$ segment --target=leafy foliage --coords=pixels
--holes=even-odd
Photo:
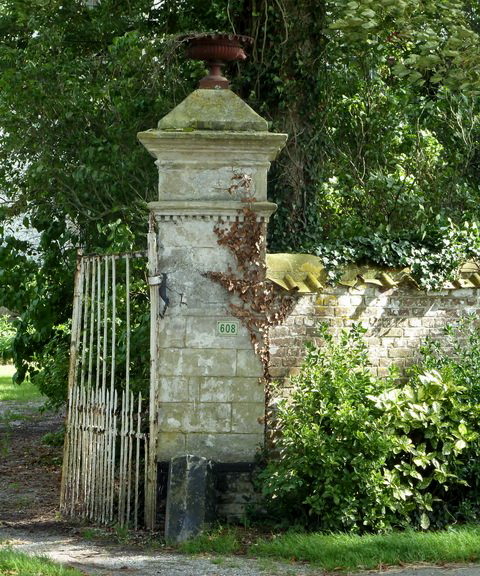
[[[477,12],[466,8],[455,0],[444,2],[390,2],[382,0],[338,1],[332,2],[302,1],[295,14],[288,1],[283,4],[287,18],[268,12],[268,63],[261,75],[263,110],[271,116],[277,129],[290,132],[289,143],[272,176],[271,191],[280,208],[272,224],[272,246],[274,250],[312,250],[336,240],[356,243],[358,238],[368,238],[377,233],[389,240],[398,238],[428,252],[449,217],[460,228],[464,220],[478,220],[478,100],[475,96],[479,87],[475,55],[479,49]],[[453,45],[458,47],[458,55],[450,54]],[[422,237],[422,229],[429,233]]]
[[[477,33],[472,29],[468,13],[463,2],[455,0],[440,3],[428,2],[420,4],[414,0],[402,0],[398,2],[361,0],[356,1],[340,0],[337,4],[339,8],[338,18],[331,24],[330,29],[341,31],[343,37],[356,42],[360,50],[375,49],[382,51],[388,48],[391,58],[389,65],[393,67],[393,73],[402,78],[406,78],[413,84],[434,88],[440,86],[446,87],[452,91],[475,95],[479,93],[480,81],[476,60],[480,54]]]
[[[461,519],[469,521],[476,521],[480,516],[479,498],[480,492],[480,466],[479,462],[480,446],[480,430],[478,408],[480,400],[480,331],[477,318],[473,315],[467,315],[454,324],[447,325],[444,330],[444,338],[440,341],[429,338],[422,348],[423,361],[422,365],[429,369],[435,369],[448,378],[458,383],[465,390],[462,400],[468,408],[466,415],[469,427],[477,433],[477,438],[467,446],[462,461],[462,467],[459,473],[468,486],[468,490],[462,490],[450,495],[456,510],[456,515]]]
[[[277,511],[292,518],[301,518],[306,523],[320,526],[326,530],[351,529],[364,525],[374,528],[384,528],[385,516],[384,504],[381,500],[383,480],[380,470],[385,461],[391,442],[385,435],[379,419],[380,413],[367,397],[377,391],[376,384],[368,371],[366,352],[358,329],[350,336],[345,332],[338,343],[324,331],[325,346],[321,348],[309,344],[301,375],[292,379],[294,389],[289,402],[283,400],[278,409],[278,419],[280,434],[278,441],[279,459],[271,461],[263,474],[264,491]]]
[[[13,350],[19,382],[30,374],[47,392],[56,386],[64,386],[68,335],[62,329],[71,314],[75,249],[79,244],[87,252],[144,248],[147,216],[146,202],[155,198],[155,167],[136,139],[136,132],[152,127],[192,87],[189,78],[196,65],[176,61],[178,55],[167,33],[171,18],[170,10],[155,10],[149,1],[121,2],[106,0],[89,9],[83,1],[50,2],[6,0],[0,8],[0,60],[2,71],[0,82],[0,186],[2,202],[0,206],[0,275],[2,279],[1,304],[21,315]],[[39,246],[9,236],[7,223],[16,217],[22,217],[25,226],[40,231]]]
[[[224,28],[254,37],[249,63],[229,70],[234,89],[271,122],[273,130],[289,132],[288,144],[271,172],[270,194],[280,206],[270,229],[272,251],[319,250],[332,264],[340,243],[355,256],[411,266],[428,289],[450,275],[455,262],[469,249],[463,223],[478,221],[479,190],[478,181],[480,135],[478,89],[479,17],[475,5],[454,0],[416,2],[412,0],[284,0],[198,1],[104,0],[89,8],[83,0],[3,0],[0,10],[0,275],[1,283],[0,304],[22,314],[14,349],[19,381],[48,361],[43,350],[69,318],[76,245],[88,252],[113,249],[108,225],[120,220],[129,237],[128,248],[144,248],[147,201],[155,199],[156,171],[151,159],[136,141],[136,132],[150,128],[193,88],[202,66],[183,60],[175,34]],[[5,224],[20,216],[26,227],[40,231],[38,248],[10,235]],[[453,246],[447,246],[449,230],[454,230]]]
[[[320,348],[310,343],[300,375],[292,379],[294,388],[290,398],[280,403],[278,414],[280,433],[277,446],[278,457],[271,460],[262,475],[264,493],[273,509],[323,530],[362,531],[369,530],[384,531],[394,527],[411,525],[426,529],[432,524],[439,526],[445,523],[458,503],[448,501],[449,491],[465,484],[464,467],[478,438],[478,427],[473,420],[479,413],[478,403],[466,402],[466,388],[445,373],[423,367],[417,370],[406,384],[398,384],[392,376],[383,380],[375,379],[369,370],[365,345],[361,338],[361,329],[357,326],[349,333],[344,331],[337,342],[324,328],[322,332],[323,344]]]
[[[12,360],[13,352],[13,342],[15,334],[15,330],[12,323],[6,315],[0,315],[0,363],[6,363]]]
[[[372,262],[388,267],[407,267],[421,287],[428,290],[440,289],[444,283],[455,278],[461,265],[468,259],[478,259],[480,255],[480,231],[477,223],[464,223],[460,228],[450,220],[443,224],[437,221],[437,228],[428,229],[419,225],[414,242],[412,233],[395,236],[388,229],[376,232],[367,237],[360,236],[353,239],[345,238],[320,246],[317,251],[327,269],[331,279],[335,279],[344,265],[350,262],[360,263],[364,261]]]

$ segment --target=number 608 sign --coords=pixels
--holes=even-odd
[[[218,321],[217,324],[216,331],[217,335],[224,336],[236,336],[238,333],[238,321]]]

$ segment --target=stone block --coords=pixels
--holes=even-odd
[[[408,347],[410,340],[404,337],[400,338],[400,337],[393,339],[395,349],[396,348],[403,348]]]
[[[191,405],[186,402],[181,402],[175,403],[170,402],[166,403],[161,403],[158,407],[158,428],[161,433],[168,432],[178,432],[185,433],[187,430],[189,419],[189,412],[191,409]]]
[[[228,190],[237,182],[232,178],[236,173],[245,174],[250,181],[250,196],[254,195],[256,182],[261,184],[265,177],[266,171],[261,169],[259,175],[249,167],[239,167],[234,170],[228,166],[209,166],[202,163],[196,164],[176,162],[175,164],[169,163],[162,163],[159,173],[159,194],[162,200],[199,200],[222,200],[226,198],[236,200],[241,200],[242,194],[247,192],[240,187],[229,194]]]
[[[363,297],[359,295],[354,295],[347,293],[338,297],[338,306],[359,306],[363,304]]]
[[[185,453],[186,449],[186,437],[185,433],[176,431],[178,432],[159,432],[157,438],[157,452],[159,461],[163,461],[168,460],[173,457]]]
[[[423,327],[427,328],[431,328],[439,325],[437,319],[435,318],[430,317],[428,318],[421,318],[421,323]],[[441,319],[441,324],[443,324],[445,320]]]
[[[288,348],[293,340],[293,338],[291,337],[275,337],[270,339],[271,344],[273,341],[277,346],[281,347],[282,353],[286,349],[284,348]]]
[[[227,249],[219,246],[205,247],[192,247],[188,248],[180,247],[173,247],[168,245],[162,245],[160,253],[160,269],[168,275],[176,273],[188,278],[194,271],[201,274],[211,271],[226,271],[229,266],[235,266],[234,257]]]
[[[236,403],[232,405],[232,432],[239,433],[255,433],[262,434],[264,427],[265,408],[264,403],[256,403],[251,402],[247,403]]]
[[[385,335],[387,337],[395,338],[399,338],[403,337],[404,333],[404,329],[397,327],[393,327],[395,328],[390,328],[386,330]]]
[[[166,377],[160,376],[158,380],[158,388],[157,397],[159,402],[187,402],[191,397],[191,392],[189,389],[189,382],[187,377]]]
[[[217,315],[222,313],[228,310],[229,296],[223,287],[206,277],[192,265],[187,265],[184,269],[174,268],[167,274],[167,291],[170,301],[167,311],[167,316],[174,315],[199,315],[204,316],[208,315],[208,310],[212,308],[212,313]],[[198,308],[198,313],[192,312]],[[174,314],[173,314],[175,307],[177,307]],[[171,266],[175,266],[174,262]]]
[[[405,338],[412,339],[416,340],[417,341],[420,339],[424,339],[425,337],[429,335],[430,331],[424,328],[420,327],[415,327],[413,328],[407,328],[404,330],[404,334]]]
[[[262,377],[263,373],[263,368],[259,356],[251,349],[249,350],[237,350],[236,375],[242,377]]]
[[[157,329],[158,337],[158,347],[174,348],[178,347],[182,349],[185,345],[186,320],[180,316],[169,316],[159,320]]]
[[[337,308],[326,306],[321,306],[323,307],[318,307],[316,311],[316,315],[321,318],[331,317],[335,316],[339,316],[341,315],[336,313]]]
[[[382,337],[381,340],[382,344],[381,344],[384,349],[390,349],[394,347],[395,347],[396,341],[396,339],[394,338]]]
[[[294,315],[301,315],[312,314],[314,307],[314,302],[310,296],[311,295],[307,295],[299,298],[299,299],[295,306],[294,311]]]
[[[159,239],[161,240],[162,246],[181,247],[189,249],[193,246],[198,247],[213,247],[218,246],[217,241],[218,239],[214,231],[214,226],[216,222],[209,219],[185,219],[180,217],[174,220],[163,222],[159,232]]]
[[[278,353],[279,348],[276,348],[274,354],[270,349],[270,354],[269,367],[280,367],[282,364],[282,358]]]
[[[388,352],[388,356],[391,358],[407,358],[412,356],[412,350],[408,348],[390,348]]]
[[[388,349],[384,347],[381,346],[373,348],[369,348],[370,352],[370,355],[373,355],[379,358],[382,358],[387,356]]]
[[[202,377],[188,377],[189,400],[195,402],[200,402],[200,384],[203,379]]]
[[[264,435],[262,429],[261,433],[215,434],[196,433],[187,435],[186,446],[188,452],[198,454],[210,459],[214,459],[221,462],[235,462],[244,461],[253,462],[259,449],[263,446]]]
[[[335,317],[336,318],[329,319],[328,323],[330,327],[334,328],[332,329],[346,327],[347,323],[345,318]]]
[[[202,402],[259,402],[263,403],[265,395],[263,379],[254,377],[242,377],[226,379],[227,378],[213,378],[209,377],[207,378],[199,379],[199,400]]]
[[[468,288],[464,288],[462,289],[456,289],[451,291],[451,297],[455,298],[455,299],[472,297],[476,295],[477,291],[477,289]]]
[[[227,350],[221,349],[174,349],[160,349],[158,357],[159,370],[163,376],[221,376],[230,377],[234,375],[237,367],[237,351],[232,349]]]
[[[315,305],[317,306],[315,307],[335,306],[337,303],[338,298],[334,295],[325,294],[321,294],[321,295],[317,297]]]
[[[291,315],[287,317],[283,323],[283,324],[289,328],[289,330],[294,330],[295,322],[296,317],[293,315]]]
[[[212,433],[221,432],[227,432],[231,430],[232,407],[231,403],[201,403],[193,405],[193,412],[191,413],[188,432],[194,432]]]
[[[158,415],[158,424],[160,432],[182,432],[186,433],[197,432],[213,433],[228,432],[231,430],[231,403],[207,403],[179,402],[177,403],[164,403],[159,406]]]
[[[258,502],[260,498],[260,494],[255,489],[253,478],[255,469],[253,463],[239,463],[226,464],[224,463],[217,463],[213,466],[216,479],[217,513],[218,517],[222,521],[238,523],[245,520],[248,506]]]
[[[270,329],[270,334],[272,338],[276,338],[287,337],[290,335],[290,331],[287,327],[283,325],[279,325]]]
[[[432,306],[432,307],[424,312],[424,317],[428,318],[428,317],[432,318],[448,317],[449,314],[448,314],[446,310],[437,308],[436,306]]]
[[[269,369],[269,373],[272,378],[282,378],[286,373],[286,368],[284,367],[272,367]]]
[[[166,506],[165,529],[165,538],[168,543],[177,544],[192,538],[207,526],[215,517],[213,476],[210,463],[204,458],[192,455],[183,455],[174,458],[170,461]]]

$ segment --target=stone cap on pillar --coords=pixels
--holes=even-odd
[[[198,89],[189,95],[175,108],[158,122],[158,129],[168,131],[181,131],[202,130],[244,132],[242,131],[268,132],[268,123],[239,97],[231,91],[226,89],[217,90],[207,89]]]
[[[233,165],[251,161],[254,155],[266,162],[273,160],[285,144],[286,135],[275,133],[216,131],[193,130],[189,131],[147,130],[136,135],[152,156],[167,162],[180,162],[199,163],[208,160],[210,164]]]

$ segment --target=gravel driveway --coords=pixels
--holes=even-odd
[[[288,564],[273,562],[269,560],[257,560],[235,557],[190,556],[164,551],[145,552],[126,548],[120,545],[104,545],[84,540],[77,536],[65,534],[67,529],[51,529],[51,533],[44,529],[27,529],[18,527],[0,526],[0,547],[8,546],[28,554],[44,555],[58,562],[72,566],[89,575],[115,576],[120,575],[159,576],[262,576],[271,575],[294,576],[321,575],[324,571],[297,564]]]
[[[327,574],[320,569],[293,563],[289,564],[260,559],[256,560],[242,557],[232,557],[188,556],[165,551],[141,552],[118,545],[103,545],[86,541],[71,533],[71,529],[58,527],[47,529],[41,528],[28,529],[20,527],[0,526],[0,548],[6,546],[28,553],[47,556],[56,561],[75,567],[87,575],[120,576],[275,576],[322,576]],[[442,567],[430,566],[420,566],[365,572],[362,576],[480,576],[480,565],[458,566],[451,565]]]

